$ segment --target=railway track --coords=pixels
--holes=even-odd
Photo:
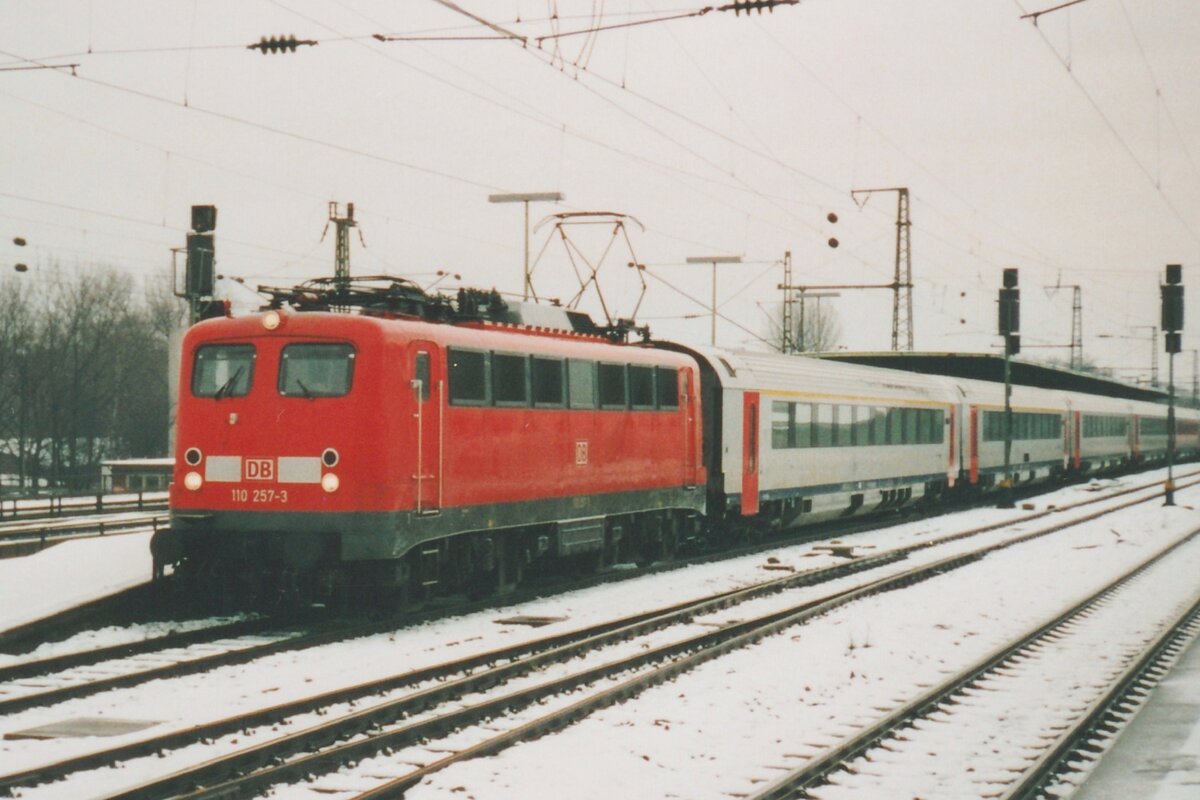
[[[62,655],[0,667],[0,714],[8,714],[159,679],[183,676],[241,663],[245,663],[284,651],[307,648],[387,630],[400,623],[394,619],[354,625],[336,621],[315,630],[263,619],[239,622],[142,640],[87,652]],[[1073,510],[1154,489],[1157,484],[1141,484],[1058,507],[1040,510],[1020,517],[897,548],[816,574],[816,580],[831,580],[846,569],[866,570],[906,558],[912,553],[925,548]],[[766,583],[766,591],[774,591],[772,582]]]
[[[974,561],[995,550],[1040,537],[1158,497],[1157,493],[1119,502],[964,552],[935,558],[931,549],[1048,515],[1048,511],[931,539],[832,567],[785,576],[676,606],[388,677],[97,752],[0,778],[1,788],[31,786],[149,754],[197,746],[236,733],[242,744],[231,754],[178,768],[174,773],[138,787],[118,790],[109,797],[246,796],[262,789],[429,738],[547,702],[599,682],[615,681],[614,685],[549,715],[536,718],[417,770],[388,780],[378,796],[392,796],[440,768],[549,731],[721,654],[865,596],[906,585]],[[791,593],[787,590],[818,586],[889,566],[889,574],[840,588],[732,624],[717,620],[696,623],[697,618],[734,606]],[[261,729],[313,712],[323,712],[333,718],[279,736]],[[1060,508],[1058,513],[1111,500],[1146,488],[1138,487]],[[572,672],[566,666],[581,657],[600,662]],[[924,554],[927,564],[907,569],[900,562]],[[564,673],[539,683],[532,678],[549,670]],[[626,651],[616,659],[601,657],[614,647]],[[169,755],[158,760],[166,766],[175,760]],[[484,693],[472,703],[459,699]],[[208,788],[187,795],[196,785]],[[371,702],[364,710],[353,705]]]
[[[1163,595],[1155,573],[1179,549],[1200,540],[1199,527],[1186,538],[1167,547],[1051,619],[995,650],[753,795],[753,800],[787,800],[804,797],[982,796],[1012,800],[1040,797],[1054,784],[1070,783],[1082,764],[1096,758],[1097,737],[1111,736],[1130,715],[1175,656],[1200,632],[1200,595],[1195,595],[1179,609]],[[1060,691],[1047,695],[1047,675],[1071,678],[1052,682]],[[977,765],[976,776],[964,776],[962,764]],[[1001,738],[1009,748],[998,757],[994,749]],[[824,792],[819,787],[831,780],[837,783]],[[1021,755],[1022,746],[1035,755]]]

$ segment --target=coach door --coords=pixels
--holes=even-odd
[[[444,375],[437,347],[431,342],[417,342],[410,345],[411,390],[415,399],[413,419],[416,458],[413,476],[416,492],[416,511],[420,514],[436,514],[442,506],[442,485],[443,413],[445,389]]]
[[[743,427],[742,489],[741,514],[746,515],[756,515],[759,511],[759,480],[758,476],[759,448],[759,412],[760,398],[758,393],[744,392]]]
[[[977,406],[969,406],[969,441],[968,446],[969,458],[968,467],[970,484],[977,484],[979,480],[979,410]]]

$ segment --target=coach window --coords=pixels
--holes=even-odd
[[[796,447],[807,448],[814,446],[813,442],[814,430],[813,420],[814,414],[812,404],[806,403],[792,404],[794,440]]]
[[[654,371],[652,367],[637,365],[629,365],[628,373],[630,404],[634,409],[647,410],[655,408]]]
[[[533,402],[536,407],[564,407],[564,362],[557,359],[543,358],[534,356],[532,360],[532,386]]]
[[[834,427],[834,408],[831,404],[814,404],[815,415],[813,425],[814,430],[813,447],[831,447]]]
[[[872,443],[877,446],[886,446],[889,442],[888,417],[889,409],[885,407],[874,407],[872,415]]]
[[[198,348],[195,353],[192,380],[192,392],[194,396],[216,398],[245,396],[251,388],[256,354],[254,345],[206,345]]]
[[[598,390],[600,406],[603,409],[623,409],[627,407],[626,386],[626,366],[622,364],[611,364],[599,363],[598,368]]]
[[[596,408],[596,366],[595,362],[585,360],[571,359],[568,362],[568,394],[570,407],[574,409],[585,408]]]
[[[793,418],[795,405],[787,402],[773,401],[771,405],[771,449],[786,449],[796,446],[794,440]]]
[[[677,371],[672,368],[656,367],[656,384],[657,404],[660,409],[674,409],[678,408],[679,395]]]
[[[485,405],[489,404],[488,379],[488,354],[483,352],[449,348],[448,353],[449,368],[448,375],[450,401],[452,405]]]
[[[853,434],[854,432],[854,407],[850,405],[840,405],[837,407],[836,422],[836,435],[835,442],[837,446],[850,446],[854,444]]]
[[[528,360],[526,356],[493,353],[492,358],[493,397],[496,406],[527,406],[529,399],[528,375],[527,370]]]
[[[307,398],[345,396],[350,390],[353,377],[355,354],[352,346],[347,344],[291,344],[283,348],[278,385],[279,393],[286,396],[295,396]]]

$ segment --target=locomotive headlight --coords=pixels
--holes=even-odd
[[[203,479],[199,472],[192,471],[187,473],[184,478],[184,485],[188,490],[197,491],[203,486]]]
[[[277,311],[272,310],[263,315],[262,322],[263,326],[267,331],[272,331],[278,328],[282,322],[282,317]]]
[[[199,465],[202,459],[202,453],[198,448],[192,447],[185,450],[184,459],[187,464],[191,466],[195,466]]]
[[[337,491],[340,485],[339,477],[333,473],[327,473],[322,476],[321,483],[322,488],[329,493],[333,493]]]

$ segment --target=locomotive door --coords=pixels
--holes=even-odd
[[[741,508],[742,515],[756,515],[759,511],[759,479],[758,475],[759,447],[759,415],[760,397],[758,393],[744,392],[743,413],[742,493]]]
[[[431,342],[415,342],[410,346],[411,388],[414,400],[414,438],[416,459],[413,479],[415,483],[416,507],[417,514],[437,514],[442,503],[443,408],[445,404],[445,392],[444,371],[438,361],[439,349]]]

